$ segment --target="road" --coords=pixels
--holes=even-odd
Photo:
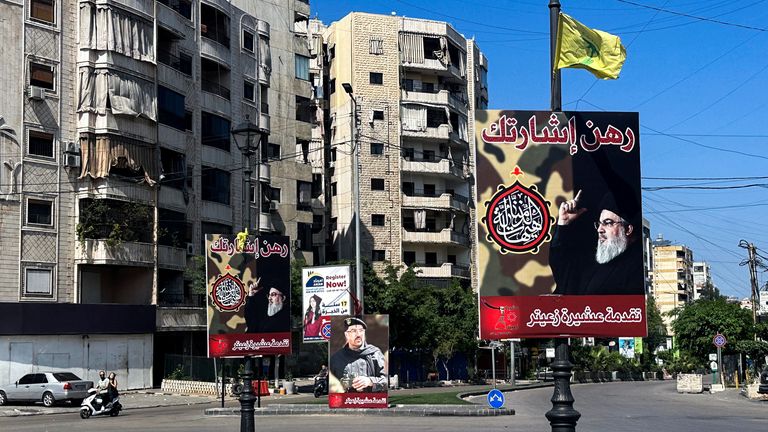
[[[692,432],[733,430],[763,432],[768,430],[768,404],[749,401],[741,397],[733,390],[718,394],[680,395],[675,392],[674,382],[657,382],[589,384],[573,386],[577,409],[583,414],[577,428],[582,431],[663,432],[667,431]],[[459,432],[481,429],[485,431],[549,431],[549,425],[543,415],[550,407],[551,387],[507,393],[507,406],[515,408],[518,415],[499,417],[387,417],[325,415],[303,416],[268,416],[256,418],[257,431],[283,432],[293,430],[327,432],[360,432],[362,424],[370,431],[440,431]],[[97,417],[82,421],[76,412],[62,414],[28,417],[0,418],[0,431],[38,432],[69,431],[83,432],[103,430],[133,432],[166,431],[192,432],[215,431],[239,431],[239,419],[234,417],[220,418],[202,416],[202,410],[209,405],[126,410],[117,418]]]

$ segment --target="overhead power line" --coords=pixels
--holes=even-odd
[[[697,20],[711,22],[719,24],[764,32],[768,31],[768,29],[764,28],[744,25],[736,23],[732,23],[728,22],[705,17],[701,17],[653,6],[643,4],[627,0],[616,0],[622,3],[630,4],[636,6],[666,13],[685,17]]]

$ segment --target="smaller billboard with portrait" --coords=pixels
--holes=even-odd
[[[389,335],[389,315],[365,315],[363,316],[335,316],[331,318],[331,335],[329,347],[329,408],[388,408],[388,357]]]
[[[331,328],[330,316],[345,316],[353,313],[352,308],[350,291],[351,287],[350,266],[346,265],[334,266],[308,267],[302,268],[303,303],[303,342],[325,342],[329,340]]]
[[[635,337],[628,337],[626,338],[619,338],[618,341],[619,348],[619,352],[622,357],[629,358],[635,358]]]

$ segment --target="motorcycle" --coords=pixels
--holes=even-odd
[[[316,398],[318,398],[322,395],[328,393],[328,381],[327,376],[315,376],[314,379],[313,393]]]
[[[83,419],[87,419],[94,415],[105,415],[107,414],[112,417],[116,417],[123,408],[119,400],[119,396],[115,396],[111,401],[104,403],[102,395],[98,395],[96,389],[88,389],[89,396],[83,400],[80,410],[80,417]]]

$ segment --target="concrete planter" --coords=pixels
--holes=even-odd
[[[286,394],[295,394],[296,392],[296,383],[293,381],[284,381],[283,383],[283,387],[285,390]]]
[[[703,375],[699,374],[678,374],[677,379],[677,389],[678,393],[703,393]]]
[[[212,382],[191,381],[183,380],[177,380],[163,379],[161,386],[161,391],[169,393],[205,395],[216,396],[220,394],[220,384]],[[231,394],[232,390],[232,384],[226,384],[225,388],[226,394]]]
[[[768,400],[768,394],[762,394],[758,393],[759,384],[750,384],[746,385],[742,392],[747,398],[755,400]]]

